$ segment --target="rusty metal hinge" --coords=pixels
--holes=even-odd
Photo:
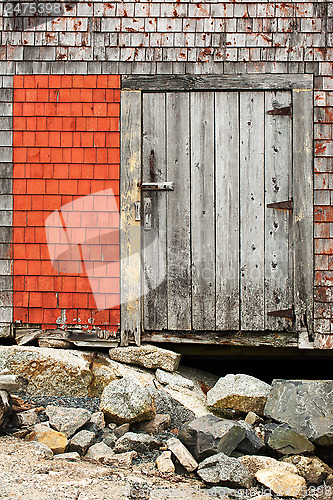
[[[293,198],[290,198],[292,199],[280,202],[279,202],[267,204],[267,208],[277,209],[282,210],[288,210],[293,211]]]
[[[267,114],[271,115],[288,116],[292,116],[292,105],[289,105],[289,106],[278,108],[273,109],[268,111]]]
[[[271,311],[267,313],[268,316],[273,317],[284,318],[294,322],[296,319],[294,311],[294,307],[291,308],[283,310]]]

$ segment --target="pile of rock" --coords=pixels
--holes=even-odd
[[[83,457],[115,467],[130,467],[134,459],[155,458],[157,471],[164,474],[195,473],[207,486],[207,493],[226,500],[240,497],[261,499],[278,498],[306,498],[310,487],[323,488],[323,498],[333,498],[333,472],[330,466],[333,460],[333,381],[319,381],[274,380],[271,385],[245,374],[229,375],[219,378],[191,369],[179,368],[180,355],[151,346],[111,349],[109,362],[103,361],[104,370],[111,368],[116,375],[106,385],[100,398],[100,411],[93,413],[83,408],[69,408],[52,405],[46,406],[45,411],[37,408],[17,414],[16,426],[21,428],[15,434],[33,442],[44,458],[79,460]],[[263,490],[266,496],[259,496]]]

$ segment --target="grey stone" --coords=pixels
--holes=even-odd
[[[161,446],[161,441],[147,434],[139,434],[131,432],[128,432],[125,434],[116,441],[114,449],[115,453],[121,453],[130,451],[143,452],[143,453],[157,449]]]
[[[102,430],[99,436],[105,444],[111,448],[114,448],[114,446],[118,438],[114,432],[110,429],[105,428],[105,429]]]
[[[271,457],[263,456],[257,456],[245,455],[238,459],[249,471],[254,477],[257,471],[261,470],[274,468],[276,469],[280,468],[281,469],[292,473],[297,475],[297,469],[295,465],[289,463],[281,462]]]
[[[37,456],[38,456],[45,459],[51,459],[53,456],[53,452],[46,444],[39,442],[32,442],[32,445]]]
[[[180,354],[151,345],[143,345],[139,347],[123,347],[111,349],[110,348],[109,355],[111,359],[117,361],[151,369],[161,368],[171,372],[177,370],[181,358]]]
[[[174,473],[175,471],[175,467],[171,459],[171,451],[163,451],[160,456],[156,459],[156,466],[159,471],[159,472],[166,473]]]
[[[72,437],[69,443],[69,451],[72,452],[76,452],[80,454],[78,455],[84,455],[89,447],[94,443],[95,437],[95,433],[91,432],[87,430],[81,430],[76,434]]]
[[[132,378],[128,377],[111,382],[105,389],[102,394],[100,405],[100,409],[104,414],[108,421],[112,421],[118,424],[138,422],[152,419],[156,414],[156,412],[154,400],[146,387]]]
[[[38,346],[44,348],[50,348],[65,349],[69,349],[73,348],[73,344],[71,342],[64,340],[60,339],[44,338],[39,338],[38,341]]]
[[[188,472],[192,472],[196,470],[198,466],[198,464],[192,455],[178,438],[170,438],[166,443],[168,448],[172,453],[176,457],[180,463]]]
[[[38,423],[38,411],[34,408],[29,410],[18,413],[17,416],[18,421],[19,425],[25,427],[29,427],[33,426]]]
[[[100,412],[96,412],[91,415],[90,422],[96,425],[98,431],[103,429],[106,426],[103,412],[99,411]]]
[[[57,430],[65,434],[67,438],[71,437],[75,432],[89,421],[91,417],[91,412],[83,408],[72,408],[56,406],[50,406],[47,406],[45,411],[48,417],[49,417],[50,425]]]
[[[119,438],[125,434],[125,433],[129,432],[130,428],[130,424],[129,426],[128,422],[117,427],[115,423],[114,432],[114,433],[117,438]]]
[[[232,421],[220,418],[210,414],[208,414],[183,425],[179,433],[178,437],[189,450],[196,460],[200,461],[208,457],[221,451],[226,454],[229,455],[245,437],[245,430]]]
[[[167,428],[169,428],[171,424],[171,418],[169,414],[157,414],[153,419],[147,422],[142,422],[138,424],[137,425],[138,430],[150,434],[154,434],[154,435],[158,434]]]
[[[306,489],[306,483],[304,478],[298,475],[285,470],[282,470],[278,468],[269,468],[267,469],[260,470],[255,474],[255,478],[262,484],[271,490],[275,493],[280,496],[284,496],[300,498],[304,498],[304,493]]]
[[[83,430],[89,431],[95,434],[95,437],[99,432],[98,428],[96,424],[90,421],[89,421],[80,429]]]
[[[212,410],[227,409],[243,412],[247,412],[252,411],[262,416],[264,408],[269,393],[271,389],[271,386],[260,380],[248,375],[242,374],[229,374],[224,377],[219,379],[212,389],[207,394],[207,404]]]
[[[194,382],[191,380],[184,377],[177,373],[170,373],[166,371],[161,369],[157,369],[155,375],[157,380],[163,385],[169,385],[175,387],[184,387],[190,389],[194,389]]]
[[[91,446],[88,450],[85,456],[92,459],[98,460],[103,459],[108,456],[113,455],[114,451],[103,442],[99,442]]]
[[[333,443],[333,407],[332,403],[333,381],[309,380],[274,380],[272,384],[272,390],[268,398],[265,408],[265,415],[270,417],[280,422],[287,423],[291,428],[317,444],[330,447]]]
[[[257,414],[251,411],[246,415],[245,420],[245,422],[251,425],[256,425],[254,424],[261,423],[263,420]]]
[[[282,426],[277,426],[272,432],[268,440],[268,446],[272,449],[284,455],[289,455],[305,453],[314,451],[315,447],[305,436],[300,434],[293,430]]]
[[[150,389],[156,404],[156,409],[158,414],[169,414],[171,418],[171,426],[179,429],[184,423],[194,420],[196,416],[194,412],[188,408],[187,401],[183,401],[183,403],[177,400],[170,394],[163,389],[157,389],[154,387]]]
[[[6,368],[10,368],[13,374],[22,376],[30,381],[26,393],[33,396],[69,396],[76,397],[100,395],[104,387],[116,378],[116,369],[108,358],[99,356],[97,360],[93,361],[93,353],[68,350],[27,346],[0,346],[0,371]],[[4,274],[5,270],[1,269],[0,274]],[[93,369],[89,368],[93,362]],[[10,268],[7,274],[11,274]]]
[[[80,456],[78,452],[66,452],[68,453],[59,454],[54,457],[54,460],[61,460],[76,461],[80,461]]]
[[[329,475],[333,472],[330,467],[315,456],[305,456],[295,455],[295,456],[284,458],[283,462],[295,465],[300,476],[304,477],[308,484],[318,485],[328,478]]]
[[[107,465],[108,465],[121,468],[129,468],[132,464],[133,459],[137,457],[137,452],[135,451],[129,451],[127,452],[114,454],[113,456],[108,456],[103,459],[103,463]]]
[[[202,462],[199,465],[197,472],[201,479],[202,479],[209,484],[222,485],[233,487],[240,487],[251,488],[253,480],[251,475],[247,468],[237,459],[228,456],[223,453],[219,453],[207,458]]]
[[[236,451],[239,451],[245,454],[253,455],[263,453],[266,447],[264,440],[255,433],[251,425],[244,421],[238,421],[237,424],[241,426],[245,431],[245,436],[243,440],[237,445]]]

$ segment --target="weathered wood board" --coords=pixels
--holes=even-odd
[[[221,92],[215,94],[215,197],[216,251],[216,330],[239,330],[240,326],[239,261],[239,229],[240,223],[239,218],[240,214],[239,197],[239,92]]]
[[[167,276],[168,328],[172,330],[176,328],[191,330],[192,326],[191,309],[191,236],[190,225],[191,217],[190,202],[190,125],[189,121],[190,105],[190,95],[186,92],[166,94],[166,110],[167,154],[167,178],[171,181],[175,181],[175,187],[174,191],[166,194],[167,202]]]
[[[265,211],[264,200],[264,92],[247,92],[240,94],[240,265],[241,329],[248,330],[263,330],[265,325],[264,310],[265,299],[264,288],[264,215]]]
[[[144,274],[143,279],[146,290],[143,309],[144,327],[149,330],[159,323],[161,329],[167,328],[167,290],[165,277],[166,255],[166,230],[167,226],[166,197],[166,192],[151,191],[143,193],[143,203],[147,197],[151,204],[152,230],[146,230],[143,226],[142,239],[143,244],[142,251],[144,262]],[[166,165],[166,129],[165,125],[166,113],[166,97],[164,93],[152,94],[147,93],[143,95],[142,111],[143,121],[142,160],[142,178],[144,182],[156,182],[165,181],[167,176]]]

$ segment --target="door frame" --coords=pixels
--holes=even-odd
[[[302,328],[306,327],[311,341],[313,337],[313,298],[314,260],[313,237],[313,75],[266,74],[266,75],[142,75],[121,76],[121,116],[120,120],[121,142],[120,181],[120,295],[121,310],[120,345],[125,346],[133,339],[138,346],[141,342],[142,316],[141,278],[140,274],[141,266],[141,222],[135,219],[135,203],[141,200],[141,190],[139,186],[141,179],[142,107],[142,92],[193,91],[239,91],[288,90],[292,91],[293,126],[292,130],[293,152],[293,203],[294,283],[295,330],[299,334]]]

